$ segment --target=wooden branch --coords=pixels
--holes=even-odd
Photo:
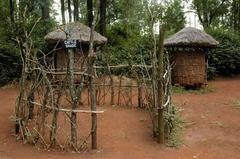
[[[76,75],[80,75],[89,76],[93,78],[94,78],[94,76],[87,73],[81,72],[75,72],[74,70],[73,74]],[[68,74],[67,70],[66,72],[47,72],[47,74],[60,75],[64,75]]]
[[[103,68],[121,68],[128,67],[143,68],[152,68],[152,66],[150,65],[131,65],[125,64],[127,65],[121,65],[107,66],[95,66],[94,68],[98,69]]]
[[[97,111],[83,110],[79,110],[75,109],[75,110],[70,109],[58,108],[51,107],[46,105],[45,107],[49,109],[56,110],[62,112],[68,112],[83,113],[88,113],[93,114],[91,113],[96,114],[101,114],[105,112],[105,110]],[[42,104],[36,102],[32,102],[30,103],[34,104],[38,106],[42,106]],[[26,99],[22,99],[26,101],[28,100]]]
[[[170,95],[169,97],[168,95],[167,100],[165,104],[163,104],[163,107],[169,106],[168,105],[170,102]]]
[[[159,34],[160,32],[159,39],[159,46],[158,63],[158,143],[164,143],[164,114],[163,116],[164,111],[163,106],[164,94],[163,83],[163,79],[164,63],[163,64],[164,58],[164,33],[163,26],[160,26],[159,30],[160,28]]]
[[[88,72],[89,74],[93,74],[94,72],[94,67],[96,60],[96,56],[94,53],[93,47],[94,43],[94,33],[95,27],[97,20],[99,7],[100,3],[99,0],[96,0],[95,3],[96,6],[94,7],[96,8],[91,27],[90,40],[89,49],[88,60],[89,58],[88,65]],[[92,113],[92,120],[91,135],[92,145],[92,149],[97,149],[97,114]],[[89,88],[91,100],[91,110],[94,111],[96,110],[96,95],[95,86],[93,83],[93,78],[90,77],[89,80]]]

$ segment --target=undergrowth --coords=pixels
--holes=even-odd
[[[165,129],[170,131],[165,133],[169,134],[167,140],[166,146],[167,145],[169,147],[178,147],[183,144],[183,136],[182,132],[183,128],[183,123],[184,123],[179,114],[178,108],[177,107],[173,107],[173,111],[172,111],[169,113],[165,113],[165,117],[166,125],[168,125],[168,128]]]
[[[212,92],[216,91],[214,90],[216,89],[210,86],[205,87],[201,88],[191,89],[186,89],[185,87],[177,86],[172,86],[172,92],[175,93],[180,94],[184,93],[199,94],[204,94]]]
[[[233,107],[236,108],[240,109],[240,100],[235,101],[233,103]]]

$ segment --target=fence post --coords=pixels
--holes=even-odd
[[[163,88],[163,74],[164,66],[163,62],[164,54],[164,33],[163,26],[160,26],[159,42],[159,46],[158,63],[158,143],[164,143],[164,114],[163,101],[164,97]]]

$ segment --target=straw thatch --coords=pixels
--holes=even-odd
[[[46,42],[51,43],[56,43],[59,41],[64,41],[66,38],[67,40],[67,34],[69,35],[68,39],[77,40],[78,40],[82,43],[87,44],[89,44],[90,38],[90,33],[91,29],[85,25],[81,23],[71,23],[64,25],[60,26],[60,28],[54,31],[47,34],[44,38]],[[97,45],[101,45],[106,43],[107,42],[107,38],[94,31],[94,44]]]
[[[164,46],[169,47],[216,47],[219,43],[211,36],[205,32],[195,28],[190,27],[186,27],[175,34],[171,37],[165,40],[164,45]]]

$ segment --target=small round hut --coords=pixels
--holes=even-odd
[[[71,48],[72,49],[74,50],[74,71],[77,72],[81,70],[81,66],[83,62],[84,56],[82,56],[87,54],[89,50],[90,37],[91,29],[87,26],[81,23],[68,23],[70,24],[63,25],[58,28],[58,29],[47,34],[44,38],[45,40],[49,45],[54,50],[52,54],[50,55],[53,59],[52,67],[55,72],[58,72],[57,78],[58,80],[66,74],[67,67],[68,61],[68,56],[67,49]],[[94,31],[93,41],[95,51],[98,46],[103,45],[107,42],[107,38]],[[62,76],[61,74],[60,72],[62,72]]]
[[[199,87],[206,84],[207,78],[206,70],[207,58],[206,53],[211,49],[217,46],[218,42],[211,36],[205,32],[195,28],[190,27],[186,27],[175,34],[171,37],[165,40],[164,45],[167,51],[169,51],[171,55],[171,62],[173,66],[172,75],[172,83],[176,85],[186,86],[190,86]]]

